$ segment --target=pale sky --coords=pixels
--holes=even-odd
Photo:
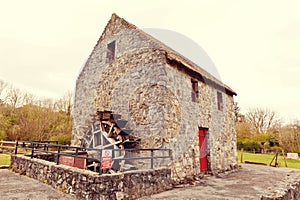
[[[244,112],[253,107],[269,108],[275,111],[286,120],[300,119],[300,82],[297,78],[300,74],[300,1],[296,0],[208,0],[162,0],[129,0],[125,1],[105,0],[0,0],[0,79],[7,81],[38,96],[57,98],[62,96],[66,91],[75,89],[75,82],[81,68],[94,47],[112,13],[117,14],[140,28],[153,28],[168,29],[182,34],[190,38],[202,47],[213,61],[224,83],[228,85],[238,93],[236,100]]]

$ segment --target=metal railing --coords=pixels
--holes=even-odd
[[[60,164],[60,160],[61,156],[71,157],[76,158],[84,159],[88,162],[94,162],[100,164],[100,166],[103,159],[103,151],[108,150],[108,149],[101,149],[89,148],[74,146],[63,145],[47,143],[43,142],[21,141],[17,141],[15,148],[15,154],[17,154],[19,149],[29,150],[31,153],[26,155],[32,158],[39,156],[42,153],[55,156],[55,161],[57,165]],[[172,160],[172,153],[171,149],[153,149],[150,148],[146,149],[110,149],[112,152],[112,161],[118,162],[122,161],[126,162],[127,161],[146,160],[150,161],[150,168],[152,169],[154,168],[154,164],[157,159],[167,159]],[[90,157],[86,156],[82,156],[83,153],[87,153],[92,152],[97,156]],[[99,173],[101,174],[103,171],[99,166]],[[154,155],[158,153],[162,155]],[[148,153],[150,155],[144,155]],[[124,156],[119,157],[123,154]]]

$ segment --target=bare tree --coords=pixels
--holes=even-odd
[[[70,91],[69,90],[66,94],[55,103],[55,107],[57,111],[61,111],[66,112],[68,116],[70,116],[72,111],[73,101],[73,93]]]
[[[266,133],[267,132],[271,129],[276,127],[276,126],[280,124],[280,120],[276,113],[275,112],[268,109],[254,108],[255,109],[250,109],[246,115],[246,118],[248,121],[252,126],[256,134],[262,133]]]
[[[53,99],[49,98],[44,98],[42,99],[42,98],[36,101],[35,102],[36,105],[41,107],[46,108],[53,110],[54,108],[54,103]]]
[[[27,92],[24,92],[22,97],[23,99],[22,100],[24,105],[30,104],[34,104],[35,102],[36,97],[32,94]]]
[[[287,125],[286,125],[279,130],[277,134],[277,139],[278,137],[279,142],[286,152],[295,152],[300,153],[300,121],[294,121],[294,122]]]
[[[0,105],[4,104],[4,91],[7,86],[7,83],[2,80],[0,80]]]
[[[5,81],[1,80],[0,81],[0,98],[2,95],[4,94],[2,94],[6,87],[7,87],[7,83]]]
[[[23,102],[22,103],[23,98],[23,94],[21,90],[12,86],[10,86],[7,91],[6,99],[7,103],[9,103],[12,107],[14,109],[18,107],[19,106],[21,106]]]
[[[236,122],[240,121],[240,115],[241,117],[240,111],[240,107],[238,106],[238,102],[234,102],[234,110],[235,120]]]

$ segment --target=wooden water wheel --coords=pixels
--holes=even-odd
[[[114,151],[114,158],[126,158],[125,151],[119,151],[123,149],[127,149],[136,148],[139,144],[141,140],[132,134],[133,131],[125,128],[127,123],[126,120],[121,119],[121,115],[113,113],[112,111],[108,111],[97,111],[95,115],[92,116],[92,125],[90,130],[87,135],[88,140],[87,138],[84,146],[97,149],[117,149]],[[120,162],[114,162],[113,160],[112,167],[114,170],[121,171],[126,170],[125,165],[125,160],[121,160]],[[98,151],[89,151],[89,156],[97,158],[100,156]],[[86,167],[95,166],[95,163],[92,163]]]

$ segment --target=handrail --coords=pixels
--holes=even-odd
[[[7,141],[1,140],[0,142],[2,147],[2,144],[15,144],[17,142],[13,141]]]
[[[24,149],[31,150],[30,158],[32,158],[39,153],[46,153],[52,155],[57,155],[56,164],[59,164],[60,156],[64,156],[77,158],[81,158],[87,160],[89,160],[100,163],[102,162],[102,151],[107,149],[91,148],[82,147],[56,144],[44,143],[33,141],[16,141],[15,154],[17,154],[19,149]],[[150,168],[153,169],[154,167],[154,159],[165,159],[167,158],[172,160],[172,153],[171,149],[147,148],[145,149],[110,149],[108,150],[112,150],[112,155],[115,157],[112,157],[112,161],[141,160],[150,160]],[[95,151],[99,153],[99,159],[80,155],[81,152],[86,152],[89,151]],[[131,152],[149,152],[150,156],[131,157]],[[116,152],[121,152],[130,153],[130,157],[122,157],[124,158],[116,157]],[[153,153],[157,151],[169,153],[165,156],[155,156]],[[74,151],[66,152],[61,152],[62,149],[68,149]],[[56,148],[56,151],[50,151],[49,148]],[[102,173],[101,169],[99,169],[99,173]]]

